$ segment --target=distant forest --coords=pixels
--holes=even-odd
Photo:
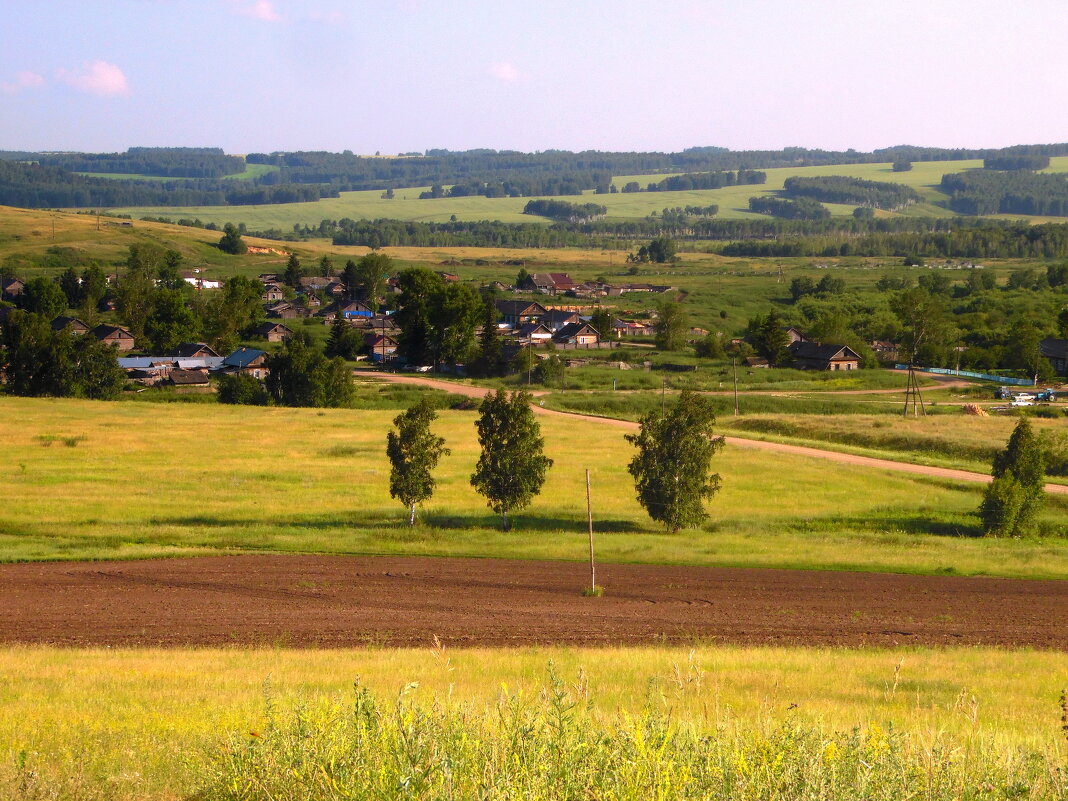
[[[1068,216],[1068,178],[1061,174],[1044,174],[1021,170],[1007,171],[977,170],[943,176],[941,184],[943,191],[950,195],[950,208],[959,213],[973,215],[983,215],[999,213],[1052,216]]]
[[[713,188],[718,182],[763,183],[762,169],[842,164],[975,159],[1033,164],[1051,156],[1068,155],[1068,143],[973,150],[900,146],[867,152],[788,148],[772,151],[736,151],[715,147],[695,147],[675,153],[633,153],[546,151],[535,153],[489,150],[450,151],[436,150],[398,157],[362,157],[352,153],[304,152],[251,153],[243,160],[215,148],[132,148],[123,153],[100,154],[0,151],[0,204],[28,207],[81,207],[219,205],[284,203],[336,196],[342,190],[390,190],[431,185],[430,197],[473,195],[524,197],[575,195],[588,190],[605,193],[613,191],[612,176],[678,172],[684,175],[653,181],[643,190],[636,184],[630,191],[659,191],[678,188]],[[153,176],[165,180],[121,181],[80,176],[79,172]],[[226,178],[244,171],[244,162],[278,168],[243,181]]]
[[[896,210],[921,201],[921,197],[914,189],[901,184],[875,181],[839,176],[824,176],[820,177],[789,177],[784,183],[785,194],[794,198],[809,198],[822,202],[863,206],[888,210]]]

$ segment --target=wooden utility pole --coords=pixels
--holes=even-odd
[[[597,593],[594,547],[591,495],[590,472],[588,468],[585,470],[586,478],[586,491],[588,522],[589,550],[591,578],[590,590],[593,595]]]
[[[734,384],[734,415],[739,416],[739,402],[738,393],[737,372],[736,357],[732,357],[732,361]]]

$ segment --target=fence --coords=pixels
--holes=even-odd
[[[915,369],[925,372],[943,375],[959,376],[992,381],[999,383],[1017,386],[1034,386],[1034,381],[1030,379],[1015,378],[997,375],[961,370],[957,370],[942,368],[917,367]],[[895,369],[906,370],[910,367],[904,364],[895,364]]]

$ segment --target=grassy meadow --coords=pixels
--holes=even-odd
[[[414,530],[406,527],[403,507],[389,498],[384,443],[395,410],[327,410],[1,398],[0,462],[11,499],[0,526],[1,560],[134,558],[259,550],[335,553],[490,556],[559,559],[583,559],[585,519],[584,468],[592,469],[598,552],[604,561],[817,568],[1044,577],[1068,577],[1068,537],[997,540],[975,538],[981,487],[880,470],[859,470],[818,459],[728,447],[716,460],[725,485],[711,506],[711,517],[701,529],[670,535],[652,523],[636,503],[626,465],[632,451],[619,428],[577,419],[542,417],[547,454],[556,461],[540,497],[517,516],[515,529],[508,534],[468,484],[477,456],[473,411],[445,411],[435,427],[453,450],[439,467],[437,492]],[[1050,497],[1041,523],[1046,532],[1063,534],[1068,499]]]
[[[395,707],[487,723],[488,741],[507,742],[506,713],[514,705],[537,712],[559,691],[566,704],[578,704],[564,715],[607,734],[650,715],[670,717],[673,730],[772,741],[784,725],[816,736],[821,752],[829,741],[857,727],[866,735],[904,736],[915,755],[951,760],[958,772],[992,754],[1008,759],[1023,751],[1063,766],[1068,745],[1059,732],[1058,694],[1068,680],[1068,666],[1062,654],[980,648],[933,650],[822,649],[721,647],[622,649],[541,648],[445,650],[428,643],[427,649],[310,651],[271,649],[142,650],[17,648],[0,649],[0,794],[11,799],[186,799],[249,743],[258,745],[302,707],[311,719],[331,704],[352,710],[354,681],[372,693],[386,726]],[[316,751],[310,726],[298,743],[299,753]],[[432,753],[446,746],[436,739]],[[528,736],[543,736],[539,725]]]
[[[290,229],[295,224],[317,226],[322,219],[368,219],[385,218],[426,222],[446,222],[453,216],[462,221],[498,220],[504,222],[532,222],[546,219],[521,213],[529,198],[492,198],[478,197],[418,199],[419,194],[430,187],[397,189],[395,199],[385,201],[380,190],[343,192],[340,197],[304,203],[227,207],[133,207],[114,210],[135,216],[198,217],[205,222],[243,222],[253,230]],[[982,160],[966,161],[915,162],[911,171],[894,173],[890,163],[822,166],[766,169],[767,183],[760,185],[725,187],[714,190],[601,194],[585,193],[589,199],[607,207],[609,221],[641,218],[667,207],[719,204],[718,217],[725,219],[760,218],[764,216],[748,211],[748,197],[772,194],[783,189],[785,179],[792,176],[821,176],[836,175],[904,184],[914,188],[924,197],[924,202],[901,212],[910,216],[953,216],[953,212],[934,204],[948,199],[938,186],[944,174],[982,167]],[[628,181],[638,181],[642,187],[667,175],[616,176],[612,181],[620,190]],[[1051,158],[1050,172],[1068,172],[1068,157]],[[833,215],[852,214],[853,206],[827,204]]]

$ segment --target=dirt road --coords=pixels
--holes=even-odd
[[[871,646],[928,645],[996,645],[1068,650],[1068,582],[754,569],[726,569],[639,565],[600,565],[597,579],[607,588],[604,598],[583,598],[579,592],[589,578],[584,563],[435,558],[249,555],[144,561],[0,565],[0,642],[88,646],[284,645],[298,647],[427,646],[435,635],[447,644],[504,646],[536,644],[600,645],[703,641],[750,644]]]
[[[830,460],[840,463],[879,469],[885,469],[953,480],[986,483],[991,481],[991,475],[969,471],[914,464],[814,448],[731,436],[726,438],[727,443],[735,446]],[[486,388],[419,376],[382,373],[375,373],[374,378],[391,382],[421,385],[474,398],[481,398],[491,390]],[[533,408],[539,414],[576,418],[631,431],[637,430],[638,426],[634,422],[548,409],[535,404]],[[1046,491],[1053,494],[1068,495],[1068,485],[1046,484]],[[531,393],[535,398],[546,393],[537,391]]]

